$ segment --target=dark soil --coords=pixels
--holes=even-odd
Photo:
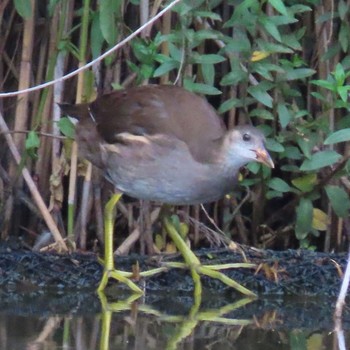
[[[341,282],[340,273],[345,270],[346,260],[346,254],[330,254],[299,250],[275,251],[243,248],[248,261],[260,266],[260,270],[243,268],[223,270],[225,274],[260,295],[317,296],[334,296],[338,294]],[[40,289],[55,291],[71,291],[95,289],[101,277],[102,268],[98,261],[96,255],[89,253],[75,253],[62,255],[55,253],[42,253],[1,247],[0,252],[0,289],[9,291],[13,290],[34,291]],[[140,282],[146,291],[166,291],[191,292],[193,285],[189,272],[185,270],[171,269],[165,272]],[[160,266],[166,261],[181,261],[181,257],[172,255],[149,257],[133,255],[126,257],[116,257],[116,267],[121,270],[132,271],[133,264],[139,263],[141,272]],[[225,249],[218,250],[202,250],[195,252],[203,264],[222,264],[239,262],[243,261],[241,253]],[[203,285],[211,291],[223,293],[233,292],[230,288],[216,280],[203,277]]]
[[[300,327],[311,329],[331,329],[333,325],[332,315],[334,311],[335,301],[340,288],[341,280],[339,273],[345,270],[346,254],[330,254],[290,250],[278,252],[274,251],[262,251],[249,248],[244,248],[248,261],[263,266],[257,274],[255,269],[239,269],[223,270],[226,274],[253,291],[259,294],[259,299],[226,316],[234,318],[244,318],[271,319],[271,315],[278,315],[278,323],[273,322],[271,327],[275,329],[281,327],[294,329]],[[8,314],[49,316],[53,314],[88,314],[101,312],[101,303],[95,290],[101,277],[102,268],[94,254],[77,253],[62,255],[54,253],[41,253],[18,249],[2,244],[0,248],[0,311]],[[145,290],[144,302],[149,306],[167,314],[188,314],[193,306],[193,283],[187,270],[172,269],[166,272],[139,282]],[[202,305],[204,309],[217,309],[240,299],[240,294],[218,281],[203,277],[204,292]],[[154,258],[135,255],[127,257],[116,257],[118,269],[130,271],[137,261],[140,265],[141,270],[151,269],[162,265],[164,261],[180,260],[180,256],[158,256]],[[242,254],[224,249],[219,250],[203,250],[195,252],[204,264],[210,264],[242,262]],[[131,293],[120,285],[112,282],[107,291],[108,297],[114,300],[126,300]],[[345,306],[343,317],[344,329],[350,329],[350,310]],[[273,268],[277,271],[274,275]]]

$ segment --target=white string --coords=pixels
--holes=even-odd
[[[101,61],[105,58],[128,42],[135,37],[151,24],[152,24],[161,17],[174,6],[182,0],[175,0],[167,6],[154,17],[147,22],[123,40],[107,51],[103,54],[98,57],[94,60],[79,68],[57,79],[29,88],[12,92],[0,93],[0,98],[16,96],[22,94],[39,90],[50,86],[68,79],[89,68],[95,64]]]

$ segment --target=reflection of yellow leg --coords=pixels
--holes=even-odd
[[[135,294],[124,301],[116,302],[109,304],[105,295],[103,292],[97,292],[101,303],[102,313],[101,317],[102,321],[101,331],[100,350],[108,350],[109,348],[110,329],[112,317],[113,313],[122,311],[131,310],[133,302],[137,300],[140,296]]]
[[[165,350],[174,350],[178,348],[178,344],[191,334],[198,323],[202,321],[219,323],[234,326],[238,326],[243,327],[248,325],[255,324],[255,320],[251,319],[239,319],[225,318],[224,315],[243,307],[248,304],[254,301],[254,298],[247,298],[241,299],[232,304],[228,304],[220,308],[200,311],[201,301],[201,296],[194,298],[194,302],[188,315],[175,315],[163,314],[157,310],[151,307],[141,303],[133,303],[141,296],[135,294],[131,296],[124,301],[120,301],[109,303],[103,292],[97,292],[100,300],[102,312],[101,317],[101,332],[100,349],[105,350],[109,349],[110,334],[112,315],[121,312],[130,311],[144,314],[157,319],[159,323],[164,322],[176,325],[175,331],[169,339]]]
[[[105,243],[104,263],[103,261],[104,268],[103,275],[97,291],[103,291],[108,283],[109,278],[113,278],[127,285],[133,292],[141,294],[143,293],[141,289],[133,282],[129,278],[125,276],[125,272],[116,270],[114,266],[113,245],[113,226],[114,220],[113,211],[115,206],[121,197],[121,194],[114,194],[111,198],[106,205],[104,215],[104,233]]]
[[[256,296],[255,294],[232,279],[217,270],[223,269],[227,267],[227,265],[216,265],[212,267],[207,265],[205,266],[202,265],[199,260],[191,250],[186,244],[180,235],[172,224],[168,218],[164,218],[163,221],[167,232],[184,258],[186,264],[189,268],[194,282],[194,292],[195,298],[202,294],[202,287],[200,278],[200,274],[209,276],[209,277],[220,280],[227,285],[237,290],[243,294],[252,297]]]
[[[177,322],[179,325],[176,330],[167,343],[166,350],[174,350],[179,348],[179,343],[189,336],[194,330],[198,323],[202,321],[211,322],[211,321],[225,324],[234,326],[238,326],[243,327],[254,323],[254,320],[240,319],[228,319],[221,316],[225,314],[231,312],[240,308],[253,301],[253,298],[246,298],[238,300],[236,303],[226,305],[223,307],[213,310],[204,311],[200,311],[201,299],[197,299],[197,301],[195,297],[194,303],[191,308],[189,315],[180,319],[172,316],[162,318],[166,321]]]

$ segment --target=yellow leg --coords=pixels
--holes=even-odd
[[[194,297],[199,300],[202,293],[202,286],[200,278],[200,274],[208,276],[212,278],[218,279],[229,286],[248,296],[255,296],[255,294],[217,270],[228,268],[227,265],[203,266],[196,256],[186,244],[169,219],[165,217],[163,220],[165,227],[169,235],[181,253],[185,261],[186,266],[190,269],[194,284]],[[122,194],[114,194],[106,205],[104,216],[105,231],[104,235],[105,239],[104,268],[103,275],[98,288],[98,292],[102,291],[106,288],[109,278],[112,278],[127,285],[132,291],[139,294],[143,294],[143,292],[130,278],[133,273],[117,270],[115,269],[113,251],[113,228],[114,218],[113,211]],[[166,267],[156,269],[143,272],[139,275],[143,277],[151,276],[164,271]],[[167,267],[176,267],[176,263],[169,263]]]
[[[111,198],[106,205],[104,215],[104,226],[105,224],[104,233],[105,243],[104,263],[103,261],[104,268],[103,275],[100,283],[98,289],[99,292],[103,291],[107,285],[109,278],[113,278],[127,285],[133,292],[137,293],[142,294],[143,292],[138,286],[127,277],[125,276],[125,272],[116,270],[114,265],[113,246],[113,234],[114,214],[113,216],[114,209],[122,194],[114,194]]]
[[[182,255],[188,268],[190,269],[194,283],[194,294],[197,298],[202,292],[202,287],[200,278],[200,274],[209,276],[209,277],[220,280],[227,285],[237,290],[243,294],[252,297],[256,296],[255,294],[232,279],[217,270],[220,270],[220,265],[216,265],[212,267],[209,265],[203,266],[199,260],[183,240],[179,233],[177,231],[168,218],[165,217],[163,220],[166,230],[169,235]],[[222,265],[223,270],[227,265]]]

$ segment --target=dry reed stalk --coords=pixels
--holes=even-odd
[[[92,165],[89,161],[88,163],[84,179],[81,207],[80,210],[81,213],[80,218],[80,232],[79,236],[80,238],[79,243],[80,241],[80,247],[82,250],[86,250],[87,234],[87,230],[86,230],[89,218],[89,212],[91,208],[90,204],[91,190]]]
[[[29,87],[32,80],[31,78],[33,45],[34,41],[34,33],[35,23],[34,18],[36,2],[35,0],[30,0],[32,9],[32,16],[24,21],[24,27],[22,45],[22,53],[21,57],[19,83],[18,89],[25,89]],[[28,93],[22,96],[17,98],[16,112],[15,113],[14,130],[22,131],[27,129],[29,113],[28,112],[28,104],[29,98]],[[21,153],[23,150],[23,145],[25,138],[24,134],[19,133],[19,134],[14,135],[14,141],[16,146]],[[17,166],[11,168],[10,172],[10,176],[14,176],[17,170]]]
[[[32,58],[34,35],[34,31],[35,25],[34,21],[35,5],[36,4],[35,0],[31,0],[32,12],[31,17],[24,20],[24,28],[22,42],[22,49],[20,66],[19,81],[18,88],[20,89],[29,88],[31,80]],[[14,125],[14,130],[23,131],[27,129],[29,115],[28,104],[30,95],[26,94],[17,98]],[[24,147],[25,134],[19,133],[14,135],[13,139],[16,147],[19,151],[23,155]],[[16,162],[10,161],[9,174],[10,178],[14,179],[17,177],[18,169]],[[13,203],[11,199],[7,208],[7,215],[10,215],[5,220],[10,223],[10,217],[12,217],[13,211]],[[22,185],[22,179],[18,177],[15,187],[20,188]],[[4,229],[3,235],[8,237],[8,229],[11,227],[7,225]],[[17,231],[19,220],[16,220],[12,229]]]
[[[324,22],[315,21],[316,39],[315,44],[317,55],[317,67],[319,79],[326,79],[334,68],[340,57],[333,57],[333,59],[323,60],[319,59],[329,50],[333,32],[333,16],[331,16],[329,20]],[[324,252],[329,252],[330,250],[332,239],[336,240],[337,234],[336,230],[337,226],[336,222],[337,218],[335,216],[329,202],[328,203],[327,214],[330,221],[325,234],[324,247]],[[315,14],[318,18],[325,13],[334,13],[334,1],[326,2],[317,7]],[[330,131],[334,131],[335,119],[334,108],[330,108],[327,112]],[[331,103],[333,99],[332,92],[327,90],[325,98]],[[332,149],[334,145],[330,145],[330,149]]]
[[[10,32],[11,24],[14,17],[15,11],[13,10],[10,16],[10,20],[8,23],[7,29],[6,29],[4,34],[3,32],[1,36],[0,49],[0,53],[3,54],[5,45],[7,41],[8,36]],[[7,6],[9,2],[9,0],[3,0],[0,4],[0,28],[3,28],[3,17],[5,9]]]
[[[92,173],[93,183],[93,205],[95,218],[96,226],[96,233],[97,239],[101,242],[103,242],[104,227],[103,222],[103,209],[101,197],[101,188],[100,184],[97,185],[95,179],[97,175],[96,173],[97,173],[96,169],[93,169],[93,175]],[[99,179],[99,184],[100,183],[100,174],[98,174]]]
[[[200,217],[200,205],[196,205],[192,207],[194,211],[193,215],[194,221],[193,228],[194,240],[193,240],[195,248],[197,245],[198,247],[200,231],[199,225]]]
[[[132,247],[137,241],[140,237],[141,236],[140,231],[140,227],[136,227],[116,250],[115,253],[117,255],[127,255]],[[158,219],[160,212],[161,208],[157,208],[152,211],[150,215],[151,225]],[[156,250],[156,247],[153,247],[154,250]]]
[[[167,12],[164,16],[162,22],[162,35],[166,35],[170,34],[171,26],[171,20],[172,16],[171,12]],[[169,45],[168,41],[164,41],[161,45],[161,53],[166,56],[169,56]],[[163,84],[168,84],[169,82],[169,72],[167,72],[167,73],[161,76],[160,79],[160,83]]]
[[[71,156],[71,166],[69,180],[69,188],[68,205],[69,209],[68,230],[68,237],[73,241],[73,233],[74,209],[76,190],[77,169],[78,157],[78,147],[77,142],[73,141]],[[88,35],[88,31],[90,4],[90,0],[84,0],[83,5],[82,24],[80,34],[79,59],[79,67],[85,66],[86,62],[87,45]],[[89,163],[86,169],[84,181],[84,189],[82,199],[82,203],[89,203],[89,197],[91,194],[91,183],[92,165]],[[76,103],[81,103],[86,99],[84,86],[85,84],[85,78],[84,71],[78,74],[76,98]],[[86,212],[81,214],[81,229],[79,235],[79,239],[82,245],[83,243],[82,249],[86,249],[86,240],[87,232],[86,230],[88,214]],[[89,208],[87,205],[83,205],[80,209],[85,211]]]
[[[145,255],[146,251],[150,254],[154,254],[151,221],[150,214],[151,216],[151,212],[150,208],[151,204],[149,201],[140,200],[140,216],[139,214],[140,231],[143,233],[140,238],[140,253]],[[149,0],[141,0],[140,5],[140,9],[139,13],[140,15],[140,26],[144,25],[148,21],[149,17]],[[141,34],[141,38],[146,38],[150,36],[151,27],[147,27]],[[147,85],[150,81],[148,79],[144,79],[141,85]]]
[[[149,16],[149,0],[141,0],[140,3],[139,11],[140,17],[140,25],[144,25],[148,20]],[[151,32],[147,29],[141,33],[141,37],[144,38],[148,37],[150,33]]]
[[[57,54],[58,22],[59,19],[58,14],[56,9],[52,18],[48,35],[46,35],[41,45],[41,51],[39,61],[38,75],[36,80],[36,84],[40,84],[43,80],[50,80],[53,78],[54,64]],[[45,133],[52,133],[53,128],[51,124],[53,88],[49,87],[40,94],[40,100],[36,99],[33,110],[32,125],[32,129],[39,129]],[[49,187],[51,172],[50,162],[52,145],[56,141],[55,139],[41,138],[40,146],[38,150],[38,158],[35,169],[35,173],[39,175],[39,189],[45,199],[49,197]]]
[[[155,0],[151,9],[150,13],[149,18],[154,18],[157,14],[159,11],[161,5],[163,1],[164,0]],[[144,32],[146,37],[150,35],[153,25],[153,24],[146,28]],[[170,13],[170,11],[167,11],[165,15],[168,13]]]
[[[54,98],[53,96],[54,103],[52,111],[52,134],[55,136],[52,141],[51,150],[51,178],[50,183],[56,179],[52,178],[57,175],[61,192],[63,192],[62,177],[64,171],[62,161],[65,155],[61,155],[61,143],[58,137],[60,134],[58,123],[61,117],[61,112],[59,107],[56,102],[62,101],[63,90],[64,84],[62,80],[54,85]],[[54,18],[60,19],[60,22],[58,26],[52,25],[51,30],[52,33],[50,37],[51,38],[50,45],[57,45],[57,39],[54,34],[59,28],[59,36],[62,37],[66,36],[71,29],[74,11],[73,10],[74,2],[70,1],[64,1],[56,6],[55,11]],[[65,52],[58,52],[53,73],[55,79],[61,78],[64,74],[67,58]],[[51,196],[51,204],[54,208],[61,209],[62,202],[56,198],[55,191],[52,191]]]
[[[58,246],[58,251],[67,251],[67,247],[61,236],[59,231],[43,200],[27,168],[23,166],[22,172],[24,179],[31,193],[33,198],[41,213]],[[17,165],[19,165],[21,161],[21,157],[19,152],[16,146],[10,133],[7,125],[5,121],[1,112],[0,113],[0,130],[5,134],[5,138]]]

